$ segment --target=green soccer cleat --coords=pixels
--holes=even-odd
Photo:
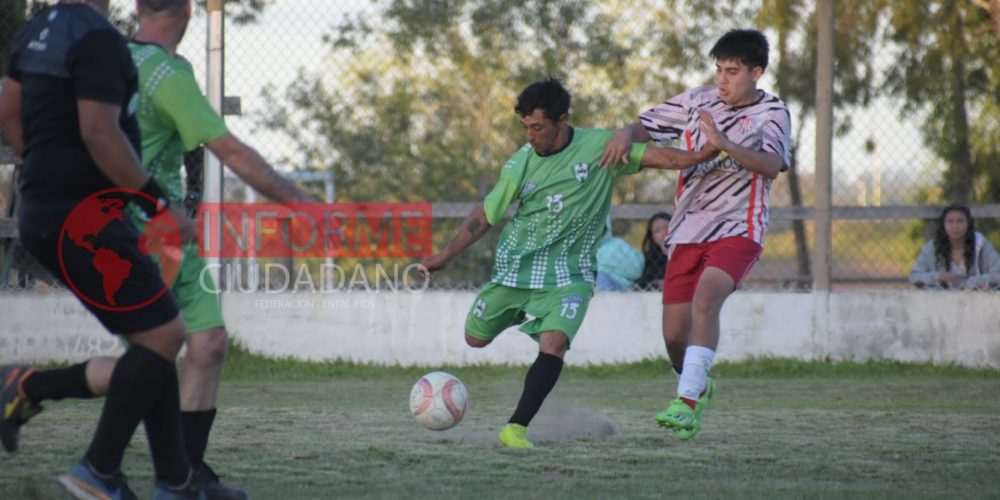
[[[702,413],[714,395],[715,387],[714,379],[708,377],[706,381],[706,387],[704,391],[697,401],[695,412],[696,416],[695,425],[691,430],[677,430],[676,432],[679,439],[684,440],[691,439],[700,430]]]
[[[673,399],[669,407],[665,410],[656,415],[655,420],[662,426],[672,428],[678,431],[694,429],[698,416],[694,409],[690,408],[683,400],[678,397]]]
[[[499,435],[499,440],[502,445],[509,448],[524,449],[532,448],[535,446],[530,442],[526,438],[527,427],[519,424],[507,423],[502,429]]]
[[[18,439],[20,427],[33,417],[42,411],[43,407],[30,401],[21,393],[20,386],[23,379],[34,371],[26,366],[10,365],[3,368],[0,372],[0,442],[5,450],[12,453],[16,451],[18,446]]]

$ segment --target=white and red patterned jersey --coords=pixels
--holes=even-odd
[[[767,226],[770,180],[745,168],[728,155],[720,155],[714,159],[682,170],[678,180],[673,213],[666,241],[668,245],[683,243],[704,243],[734,236],[747,237],[762,245]],[[655,142],[665,142],[680,139],[680,149],[699,151],[705,147],[707,139],[700,129],[701,120],[696,110],[702,109],[711,114],[719,130],[732,141],[748,149],[778,154],[783,160],[782,172],[787,169],[791,159],[790,114],[784,102],[768,93],[758,89],[759,98],[751,104],[740,106],[729,106],[721,98],[716,87],[708,86],[689,90],[658,105],[640,115],[640,120]]]

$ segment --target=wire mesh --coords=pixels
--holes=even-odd
[[[505,160],[525,141],[511,106],[519,90],[528,82],[550,75],[561,77],[574,95],[574,125],[616,127],[635,119],[637,113],[691,86],[711,83],[714,71],[710,45],[731,26],[759,26],[771,39],[771,62],[759,86],[781,96],[791,107],[795,153],[792,171],[780,175],[770,188],[771,224],[763,255],[743,284],[746,289],[808,290],[811,282],[812,222],[795,211],[813,207],[814,107],[813,85],[815,42],[811,4],[782,13],[771,12],[772,3],[748,2],[723,3],[635,0],[414,1],[266,0],[226,3],[225,95],[240,100],[239,113],[226,115],[228,127],[284,173],[332,172],[334,188],[311,180],[300,185],[321,200],[332,190],[336,201],[476,202],[491,189]],[[893,214],[891,207],[940,207],[954,200],[970,204],[978,215],[977,228],[995,245],[1000,243],[1000,228],[994,219],[1000,191],[1000,106],[993,97],[1000,91],[995,65],[1000,53],[988,13],[973,2],[838,2],[833,198],[835,206],[859,208],[861,216],[834,220],[833,281],[838,288],[909,287],[906,277],[922,244],[933,235],[937,210]],[[488,280],[499,227],[433,279],[433,289],[475,289]],[[651,211],[672,210],[677,174],[648,171],[619,182],[613,203],[651,205]],[[179,50],[204,82],[207,26],[203,6],[198,6]],[[0,1],[0,35],[5,43],[26,13],[41,2]],[[616,217],[614,234],[638,250],[645,230],[646,217]],[[18,255],[0,286],[39,286],[27,277],[42,273]],[[113,15],[124,30],[134,30],[133,0],[112,0]],[[434,239],[438,248],[457,230],[460,218],[435,218]],[[942,52],[931,41],[952,36],[957,28],[965,44],[961,58]],[[927,36],[905,38],[907,8],[935,22],[921,25]],[[255,198],[234,175],[225,180],[226,201],[247,201]],[[6,207],[14,188],[11,165],[0,165],[0,206]],[[963,98],[964,118],[948,110],[956,96]],[[401,262],[369,260],[365,273]],[[299,263],[318,273],[326,260]],[[921,61],[928,67],[921,75],[905,72]],[[15,251],[9,242],[0,247],[6,256]]]

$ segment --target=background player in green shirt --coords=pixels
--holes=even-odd
[[[518,406],[498,438],[505,447],[518,448],[534,447],[526,438],[527,427],[558,379],[563,365],[563,359],[586,314],[596,279],[596,251],[604,232],[615,180],[620,176],[638,172],[643,167],[679,169],[696,164],[718,154],[712,149],[694,152],[634,145],[625,166],[607,169],[597,167],[601,154],[614,133],[610,130],[573,128],[568,122],[571,97],[557,79],[534,82],[520,93],[515,108],[529,141],[505,163],[498,182],[482,203],[470,213],[452,240],[439,253],[422,261],[428,272],[439,271],[502,219],[514,201],[519,202],[515,216],[505,227],[498,247],[490,282],[483,287],[468,313],[465,329],[466,344],[477,349],[486,346],[505,329],[515,325],[539,342],[539,354],[528,372]]]
[[[139,72],[140,94],[137,114],[142,135],[143,165],[164,187],[175,204],[181,204],[184,196],[181,177],[184,153],[195,149],[203,144],[245,182],[268,197],[280,202],[307,202],[312,200],[290,182],[279,175],[258,152],[229,132],[223,120],[203,96],[189,64],[175,53],[191,17],[192,7],[190,0],[139,0],[137,4],[140,22],[139,29],[129,47]],[[192,465],[214,480],[214,473],[202,462],[214,416],[220,374],[227,347],[228,339],[214,283],[203,287],[199,280],[205,265],[193,244],[185,248],[180,270],[171,289],[180,305],[189,333],[180,384],[182,417],[186,443]]]

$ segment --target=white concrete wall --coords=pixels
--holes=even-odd
[[[854,360],[885,359],[1000,367],[1000,296],[992,293],[891,291],[876,293],[803,294],[739,292],[730,298],[722,314],[723,331],[717,360],[740,360],[754,355],[808,359],[823,358]],[[529,363],[538,348],[528,337],[511,329],[486,349],[469,349],[462,340],[464,317],[476,294],[470,292],[388,293],[276,294],[227,294],[222,301],[230,332],[253,352],[315,360],[344,358],[358,361],[426,365],[485,363]],[[82,359],[95,354],[115,354],[121,347],[69,294],[61,293],[0,292],[0,363]],[[586,321],[566,359],[572,364],[627,362],[666,355],[660,336],[660,305],[657,293],[602,293],[593,298]]]

